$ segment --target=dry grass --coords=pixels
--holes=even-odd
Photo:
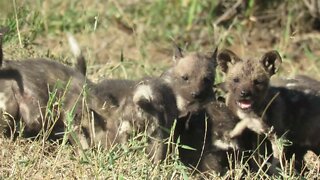
[[[301,2],[294,2],[287,0],[277,5],[277,1],[271,1],[265,5],[271,9],[278,8],[272,11],[268,9],[262,11],[257,1],[250,0],[246,7],[238,6],[239,12],[217,25],[215,20],[223,15],[217,8],[218,1],[198,1],[194,0],[168,1],[163,0],[151,1],[147,0],[135,1],[113,0],[107,1],[95,0],[46,1],[40,0],[32,1],[2,0],[0,4],[0,25],[9,27],[10,31],[5,37],[4,46],[5,59],[16,59],[38,57],[51,58],[64,63],[70,63],[73,59],[66,40],[66,32],[71,32],[75,35],[81,46],[88,62],[89,78],[96,81],[106,77],[135,79],[145,76],[159,75],[171,64],[172,50],[172,39],[188,50],[211,51],[215,46],[231,48],[240,55],[259,55],[267,50],[278,49],[284,57],[284,61],[280,75],[291,76],[298,73],[310,75],[319,78],[320,36],[310,20],[306,21],[311,16]],[[182,165],[175,156],[169,158],[166,162],[159,165],[152,165],[142,152],[143,145],[138,141],[133,139],[126,147],[115,147],[109,151],[105,151],[98,148],[86,152],[87,159],[75,153],[72,147],[42,140],[34,141],[19,138],[15,141],[5,138],[0,138],[0,179],[24,179],[32,177],[32,179],[68,179],[75,178],[86,179],[93,178],[134,179],[184,179],[201,177],[201,174],[191,175],[192,170]],[[263,170],[256,173],[247,171],[245,164],[239,163],[234,170],[227,173],[222,179],[239,179],[244,175],[248,178],[272,178],[265,174]],[[319,158],[313,157],[315,164],[311,159],[307,165],[311,170],[308,174],[302,175],[307,179],[319,177]],[[292,173],[288,167],[283,173],[283,178],[293,179],[300,178]],[[219,5],[223,12],[235,3],[224,3]],[[217,174],[209,174],[209,179],[216,178]],[[220,72],[217,81],[222,81]],[[14,2],[18,3],[14,10]]]

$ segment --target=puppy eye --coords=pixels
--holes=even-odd
[[[233,82],[238,83],[240,81],[239,78],[235,78],[234,77]]]
[[[186,75],[183,75],[181,78],[185,81],[186,81],[190,78]]]

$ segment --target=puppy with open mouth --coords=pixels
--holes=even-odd
[[[240,121],[230,133],[231,138],[241,135],[245,129],[249,129],[258,134],[265,134],[271,143],[274,158],[279,159],[281,153],[276,143],[277,136],[275,132],[283,132],[283,124],[282,126],[283,118],[280,110],[277,114],[274,110],[283,104],[281,98],[277,98],[278,94],[269,88],[269,82],[272,75],[274,75],[282,62],[281,57],[277,51],[270,51],[266,53],[259,59],[250,58],[248,59],[241,59],[236,54],[229,50],[222,50],[218,56],[218,64],[222,70],[226,75],[225,81],[222,86],[226,93],[226,104],[235,115],[237,115]]]

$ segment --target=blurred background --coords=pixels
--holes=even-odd
[[[148,75],[158,75],[172,63],[172,41],[176,42],[186,51],[212,51],[215,47],[231,49],[243,57],[251,56],[259,58],[265,52],[272,49],[278,50],[283,58],[280,74],[290,76],[297,73],[310,75],[319,78],[320,42],[320,5],[317,0],[174,0],[61,0],[49,1],[41,0],[0,0],[0,25],[8,29],[4,41],[5,59],[15,59],[35,57],[46,57],[69,63],[74,59],[67,44],[66,33],[70,32],[74,34],[78,41],[88,62],[89,70],[89,75],[94,81],[105,77],[116,77],[133,79]]]

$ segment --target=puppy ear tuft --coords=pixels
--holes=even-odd
[[[273,50],[268,52],[263,55],[260,61],[265,69],[270,75],[271,76],[277,72],[282,62],[282,59],[280,55],[277,50]]]

